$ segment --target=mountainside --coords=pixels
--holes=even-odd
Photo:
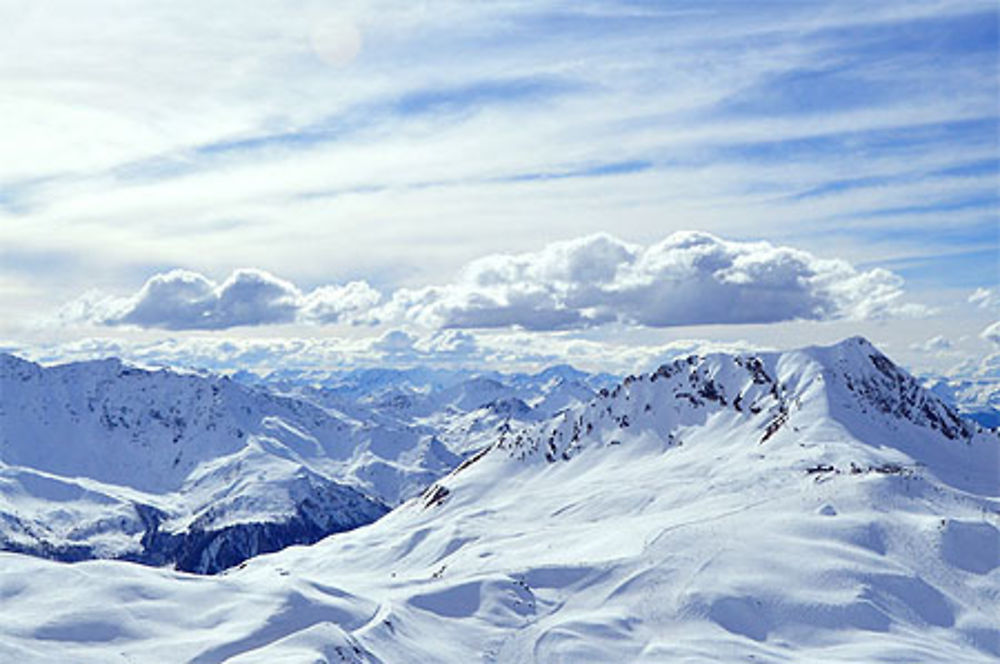
[[[997,600],[1000,595],[1000,439],[959,415],[863,339],[853,338],[831,347],[760,355],[691,357],[635,377],[544,420],[505,423],[490,446],[465,459],[455,470],[375,523],[304,546],[257,558],[218,577],[196,577],[104,560],[68,565],[12,554],[0,554],[0,642],[0,658],[15,661],[239,661],[455,662],[936,661],[989,662],[1000,658]]]
[[[388,510],[383,503],[345,484],[342,469],[353,456],[359,426],[306,403],[251,390],[223,378],[163,370],[147,371],[110,360],[45,368],[7,355],[0,360],[0,548],[67,560],[107,556],[157,564],[177,564],[180,569],[212,573],[258,553],[307,542],[373,521]]]
[[[534,374],[508,374],[464,370],[422,369],[369,369],[338,372],[276,372],[263,378],[244,376],[243,380],[265,386],[276,393],[285,394],[370,421],[409,429],[431,432],[450,450],[464,454],[476,451],[490,442],[497,427],[514,422],[546,419],[565,408],[591,399],[599,389],[614,385],[619,379],[607,374],[588,374],[566,365],[558,365]]]
[[[326,379],[333,387],[310,388],[291,383],[286,375],[275,383],[251,386],[216,375],[163,369],[152,371],[108,360],[44,367],[5,354],[0,359],[0,548],[64,560],[120,558],[199,572],[215,572],[261,552],[272,551],[368,523],[424,488],[492,439],[495,427],[514,421],[539,419],[550,411],[519,403],[510,385],[468,373],[364,372]],[[561,406],[593,395],[583,382],[563,385],[545,374],[539,387],[523,376],[518,388],[539,402],[551,397]]]

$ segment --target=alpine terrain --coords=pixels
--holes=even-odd
[[[244,377],[255,386],[215,375],[165,369],[149,370],[109,360],[45,367],[6,354],[0,357],[0,548],[68,561],[96,558],[117,558],[211,574],[255,556],[372,522],[401,501],[413,496],[492,440],[497,427],[542,419],[568,404],[591,398],[608,377],[594,377],[559,366],[532,376],[474,375],[470,373],[374,370],[317,376]]]
[[[22,662],[771,662],[996,662],[1000,657],[1000,441],[997,432],[966,419],[865,340],[855,336],[836,345],[777,353],[693,356],[608,386],[584,382],[546,409],[536,380],[529,399],[495,388],[495,398],[462,400],[467,390],[489,391],[484,384],[434,388],[436,403],[415,389],[378,399],[315,385],[285,397],[214,377],[139,370],[111,362],[48,368],[4,358],[0,450],[4,549],[0,564],[0,660]],[[252,521],[254,532],[276,528],[339,531],[315,543],[254,557],[213,577],[113,560],[60,563],[77,540],[88,549],[76,557],[123,558],[212,572],[229,561],[188,542]],[[365,467],[397,477],[435,477],[416,495],[366,478]],[[219,548],[256,537],[245,528]]]

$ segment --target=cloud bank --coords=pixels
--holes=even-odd
[[[18,322],[74,295],[76,283],[114,284],[132,291],[135,265],[192,266],[219,282],[237,265],[264,266],[300,285],[321,283],[330,262],[343,274],[421,274],[419,285],[445,284],[467,259],[510,248],[497,243],[512,237],[568,238],[608,229],[626,238],[659,239],[682,224],[731,237],[781,238],[790,227],[809,247],[867,262],[891,261],[915,275],[912,288],[991,286],[995,272],[997,119],[996,4],[981,0],[854,2],[695,3],[446,2],[433,12],[413,2],[322,3],[273,0],[242,4],[239,13],[220,3],[87,3],[0,2],[0,34],[17,57],[0,62],[0,79],[13,103],[4,105],[3,145],[19,158],[0,161],[0,311],[0,335],[32,335]],[[594,313],[548,307],[544,292],[524,295],[541,299],[528,323],[542,327],[593,325]],[[225,324],[222,313],[193,318],[198,326]],[[411,248],[419,246],[422,265],[414,265]],[[287,320],[288,306],[273,315]]]
[[[242,269],[234,271],[223,283],[217,283],[198,273],[185,270],[174,270],[152,276],[132,297],[98,299],[82,309],[92,321],[112,326],[121,325],[178,330],[205,330],[299,322],[311,322],[319,324],[356,322],[355,313],[369,310],[379,302],[380,294],[364,282],[358,281],[341,286],[326,286],[304,293],[292,283],[259,269]]]
[[[220,284],[197,272],[175,270],[153,276],[132,297],[98,299],[74,305],[75,317],[113,326],[121,325],[178,330],[214,329],[288,323],[334,324],[363,322],[396,324],[408,322],[432,329],[474,329],[511,328],[538,331],[583,329],[610,323],[653,328],[699,325],[759,324],[796,320],[863,320],[926,313],[921,306],[903,303],[903,279],[884,269],[859,270],[844,260],[819,258],[803,250],[761,242],[728,241],[703,232],[683,231],[645,248],[603,233],[550,244],[533,253],[488,255],[468,263],[453,283],[416,289],[400,288],[383,305],[381,294],[364,281],[324,286],[308,292],[262,270],[240,269]]]
[[[650,344],[587,340],[560,334],[543,335],[524,332],[501,333],[438,330],[421,333],[394,328],[378,336],[350,339],[340,337],[228,338],[199,333],[144,341],[104,337],[91,337],[58,344],[5,344],[0,339],[0,352],[11,352],[45,364],[113,357],[148,366],[168,366],[207,369],[226,372],[247,370],[262,375],[281,370],[319,372],[371,367],[405,367],[422,366],[438,368],[515,371],[536,371],[548,366],[570,362],[578,368],[622,374],[651,370],[663,363],[683,356],[716,352],[747,352],[763,350],[764,346],[742,341],[715,341],[703,339],[680,339]]]
[[[821,259],[805,251],[761,242],[728,241],[706,233],[684,230],[648,247],[630,244],[604,233],[548,245],[536,253],[486,256],[467,265],[456,282],[445,286],[398,290],[385,310],[431,327],[458,328],[489,328],[516,327],[531,330],[573,329],[611,322],[650,327],[725,324],[771,323],[792,320],[867,319],[922,313],[920,306],[901,304],[903,280],[885,269],[859,271],[843,260]]]

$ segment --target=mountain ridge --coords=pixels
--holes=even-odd
[[[538,408],[512,402],[513,387],[486,376],[436,374],[440,388],[432,394],[407,389],[391,397],[381,390],[388,377],[411,380],[411,372],[375,372],[375,383],[348,397],[325,388],[279,391],[266,384],[246,385],[227,377],[199,371],[141,367],[110,358],[45,367],[6,353],[0,360],[0,547],[65,560],[108,557],[158,564],[175,563],[190,571],[214,572],[258,553],[306,542],[372,521],[394,504],[413,495],[475,451],[492,426],[511,418],[539,418]],[[535,389],[539,400],[552,395]],[[215,550],[218,559],[200,557]],[[240,553],[219,554],[226,547]],[[590,395],[582,385],[577,393]]]

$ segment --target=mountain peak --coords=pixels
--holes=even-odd
[[[585,449],[622,444],[631,439],[641,446],[666,441],[668,448],[694,431],[714,430],[718,439],[739,440],[749,450],[765,444],[772,452],[776,449],[796,450],[804,438],[839,442],[812,446],[826,450],[821,457],[826,465],[831,459],[847,466],[876,467],[901,465],[899,458],[930,466],[941,476],[947,476],[958,485],[987,483],[989,478],[961,479],[951,466],[976,466],[966,462],[974,456],[986,465],[996,457],[997,440],[979,434],[979,430],[862,337],[852,337],[835,344],[782,352],[693,355],[665,364],[652,373],[627,377],[611,389],[601,389],[594,399],[537,424],[502,431],[495,447],[518,459],[543,458],[548,462],[569,461]],[[963,441],[973,449],[966,455],[949,441]]]

